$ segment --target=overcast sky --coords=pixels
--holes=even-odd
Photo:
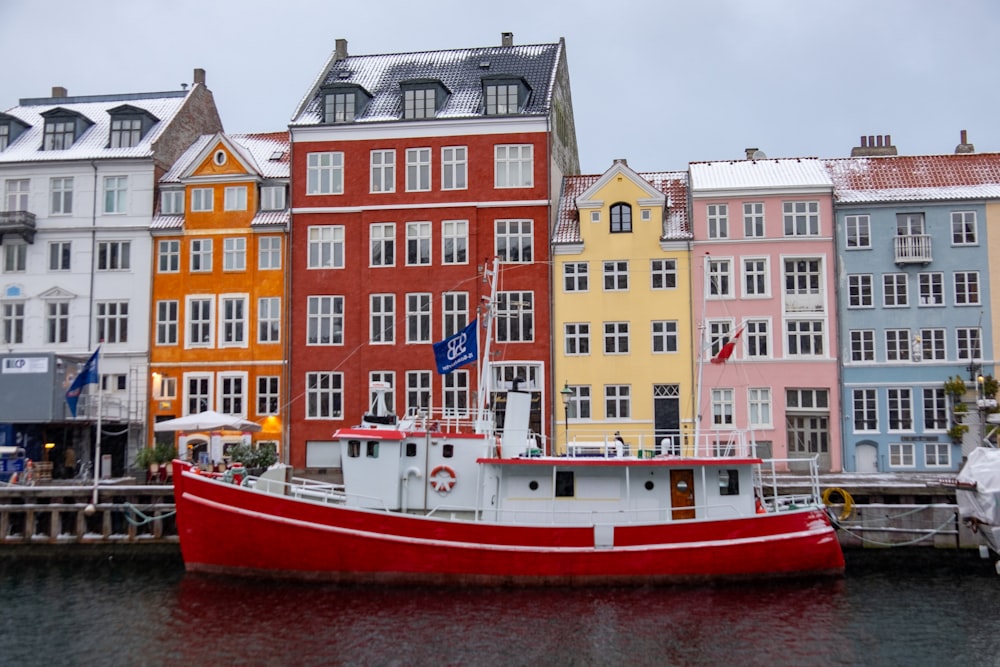
[[[71,96],[173,90],[191,81],[193,68],[204,68],[227,132],[261,132],[285,129],[295,108],[333,50],[335,38],[345,38],[353,55],[498,45],[505,30],[521,45],[566,41],[582,172],[603,173],[617,157],[641,171],[685,169],[690,161],[744,158],[744,148],[757,147],[771,157],[846,157],[862,135],[889,135],[901,154],[952,153],[964,128],[978,152],[1000,152],[1000,1],[984,0],[506,0],[497,3],[474,0],[162,0],[0,0],[0,109],[9,109],[24,97],[49,97],[52,86],[66,86]]]

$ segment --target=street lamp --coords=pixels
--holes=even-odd
[[[568,381],[564,381],[564,387],[560,392],[564,402],[564,419],[565,441],[567,452],[568,453],[569,434],[568,429],[568,419],[570,403],[571,399],[574,395],[574,390],[569,388]]]

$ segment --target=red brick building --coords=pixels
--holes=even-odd
[[[349,56],[345,40],[337,40],[336,49],[295,112],[290,128],[292,164],[291,302],[289,440],[290,462],[297,468],[337,467],[340,458],[329,443],[335,429],[356,424],[372,402],[371,382],[387,383],[389,408],[399,414],[419,412],[433,419],[462,417],[477,404],[478,370],[473,363],[444,376],[437,373],[431,344],[460,330],[479,313],[483,297],[489,294],[482,269],[499,257],[499,289],[489,385],[491,391],[516,377],[523,378],[536,396],[532,427],[545,436],[551,422],[550,232],[562,177],[579,171],[565,44],[514,45],[511,34],[504,34],[502,46],[415,53]]]

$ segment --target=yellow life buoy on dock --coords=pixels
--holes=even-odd
[[[843,501],[843,508],[839,516],[839,520],[843,521],[849,517],[853,511],[854,507],[854,501],[851,495],[844,489],[837,487],[831,487],[824,490],[821,496],[822,502],[829,507],[838,503],[832,499],[835,494],[839,495]]]

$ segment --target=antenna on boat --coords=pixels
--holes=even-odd
[[[478,369],[479,381],[477,414],[475,427],[476,433],[489,433],[492,429],[492,417],[488,409],[489,376],[490,368],[493,322],[495,315],[495,307],[497,292],[499,258],[494,256],[491,269],[489,263],[483,262],[483,280],[490,285],[490,292],[489,297],[484,297],[484,318],[483,327],[485,331],[485,337],[483,344],[479,346],[480,352],[478,363]]]

